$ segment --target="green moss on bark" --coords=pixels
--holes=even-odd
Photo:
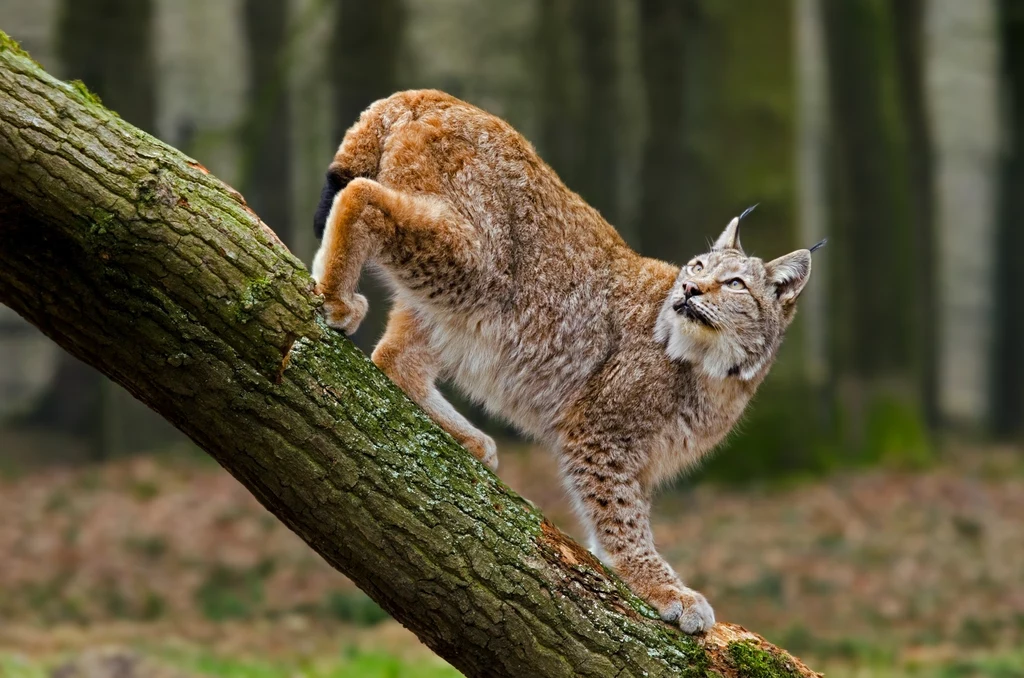
[[[727,653],[740,678],[772,678],[797,677],[801,675],[794,664],[783,657],[770,651],[757,646],[753,641],[736,641],[728,645]]]
[[[31,61],[34,65],[41,67],[30,55],[27,51],[25,51],[17,41],[4,32],[0,30],[0,52],[10,52]]]
[[[267,301],[271,296],[272,280],[265,275],[250,282],[241,293],[236,311],[236,319],[243,324],[249,322],[260,305]]]
[[[84,102],[90,104],[97,106],[103,106],[101,98],[89,89],[83,81],[79,79],[75,79],[68,83]]]
[[[97,235],[106,235],[110,226],[113,224],[116,218],[113,214],[102,209],[96,209],[92,215],[92,220],[90,228],[90,233]]]

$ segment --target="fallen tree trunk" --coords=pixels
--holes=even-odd
[[[98,368],[194,439],[292,530],[440,655],[469,676],[813,675],[802,663],[739,627],[720,623],[705,638],[688,638],[661,621],[586,551],[551,525],[439,429],[347,340],[321,323],[311,279],[303,266],[232,190],[184,155],[122,121],[80,86],[54,80],[0,32],[0,299],[77,357]]]

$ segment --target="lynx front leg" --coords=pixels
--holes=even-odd
[[[600,448],[586,447],[572,451],[564,457],[565,472],[580,509],[585,513],[584,522],[592,531],[592,540],[599,545],[602,559],[613,567],[634,592],[655,607],[664,620],[677,623],[684,632],[691,634],[705,632],[715,624],[714,612],[703,595],[685,586],[671,567],[656,551],[650,524],[650,497],[625,463],[619,461],[625,454]]]
[[[393,381],[436,422],[477,458],[495,472],[498,466],[497,451],[494,440],[476,428],[447,401],[434,384],[438,374],[436,355],[429,347],[429,338],[420,321],[412,310],[398,302],[391,312],[385,333],[372,354],[372,360]]]
[[[356,330],[367,309],[366,298],[354,292],[364,263],[370,258],[378,258],[402,278],[411,277],[421,285],[437,285],[443,287],[452,281],[438,279],[438,269],[442,267],[449,276],[465,274],[475,266],[480,246],[473,227],[438,198],[401,193],[366,178],[355,178],[335,198],[327,223],[322,244],[314,260],[313,275],[318,281],[319,290],[325,297],[325,310],[329,324],[350,334]]]

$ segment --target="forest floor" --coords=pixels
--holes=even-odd
[[[40,469],[0,477],[0,677],[35,678],[66,661],[74,664],[62,676],[88,675],[74,662],[102,661],[102,652],[127,653],[121,660],[156,662],[139,675],[267,677],[390,676],[457,676],[281,525],[221,468],[196,452],[178,452],[133,457],[97,465]],[[665,491],[656,503],[656,537],[664,554],[692,585],[707,594],[719,617],[755,630],[834,676],[1024,676],[1024,457],[1019,451],[962,449],[929,469],[910,472],[874,469],[770,486],[681,486]],[[506,446],[500,476],[572,533],[576,529],[549,456],[541,451]]]

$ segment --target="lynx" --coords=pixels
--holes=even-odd
[[[503,120],[439,91],[408,91],[374,103],[348,131],[329,168],[314,226],[322,242],[312,267],[329,325],[347,333],[355,332],[367,310],[367,299],[355,291],[364,264],[375,264],[394,292],[387,328],[371,359],[440,425],[484,464],[497,469],[496,443],[455,410],[437,389],[436,381],[446,378],[489,410],[555,450],[565,486],[590,537],[590,548],[668,621],[690,634],[706,631],[714,624],[714,611],[701,594],[687,587],[656,550],[649,521],[652,490],[710,452],[730,430],[771,366],[811,270],[811,250],[802,249],[769,262],[744,255],[739,236],[740,217],[732,219],[710,250],[679,267],[634,253],[600,214],[564,185],[521,135]]]

